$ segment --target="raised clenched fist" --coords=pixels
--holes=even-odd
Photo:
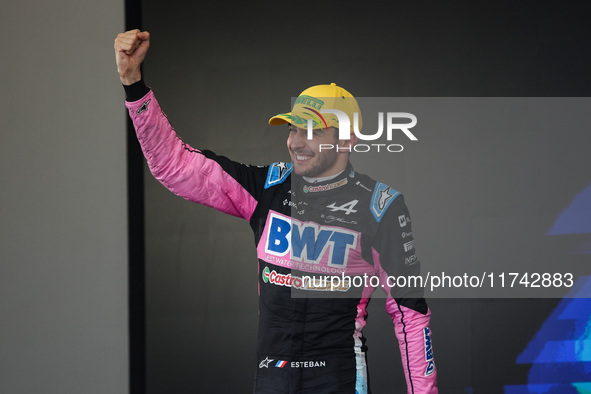
[[[142,32],[137,29],[118,34],[114,44],[118,72],[121,80],[124,85],[131,85],[141,79],[141,74],[140,67],[147,53],[150,42],[150,34],[146,31]]]

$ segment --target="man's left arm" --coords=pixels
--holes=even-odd
[[[433,355],[433,350],[429,325],[430,319],[430,311],[423,297],[423,289],[418,281],[416,286],[396,287],[388,288],[388,283],[402,283],[402,281],[392,282],[397,277],[405,277],[407,285],[411,282],[410,278],[420,276],[420,262],[416,255],[410,215],[402,195],[398,195],[390,205],[380,221],[374,244],[374,263],[380,278],[380,283],[385,285],[387,290],[386,310],[394,323],[407,384],[408,393],[437,393],[437,372]]]

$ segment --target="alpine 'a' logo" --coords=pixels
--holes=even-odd
[[[151,99],[149,99],[149,100],[145,102],[138,108],[137,113],[138,115],[145,111],[147,111],[147,107],[148,105],[151,101]]]
[[[346,215],[348,215],[352,213],[356,213],[357,211],[358,210],[354,209],[359,200],[356,199],[341,205],[337,207],[335,202],[327,206],[332,212],[343,211],[344,211]]]

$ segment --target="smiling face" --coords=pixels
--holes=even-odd
[[[297,175],[314,178],[324,177],[334,175],[344,170],[347,164],[349,151],[344,148],[350,144],[350,140],[342,141],[337,141],[338,130],[332,127],[325,129],[315,129],[311,140],[307,140],[307,130],[299,128],[289,125],[290,132],[287,141],[287,145],[294,167],[294,171]],[[333,149],[327,149],[327,145],[332,145]],[[341,149],[337,152],[337,144]],[[320,149],[321,144],[325,144],[320,151]]]

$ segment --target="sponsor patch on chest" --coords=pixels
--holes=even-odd
[[[272,264],[309,272],[323,272],[337,274],[345,271],[352,261],[361,262],[361,256],[360,233],[343,227],[323,225],[313,222],[301,221],[270,210],[265,227],[257,248],[259,258]]]

